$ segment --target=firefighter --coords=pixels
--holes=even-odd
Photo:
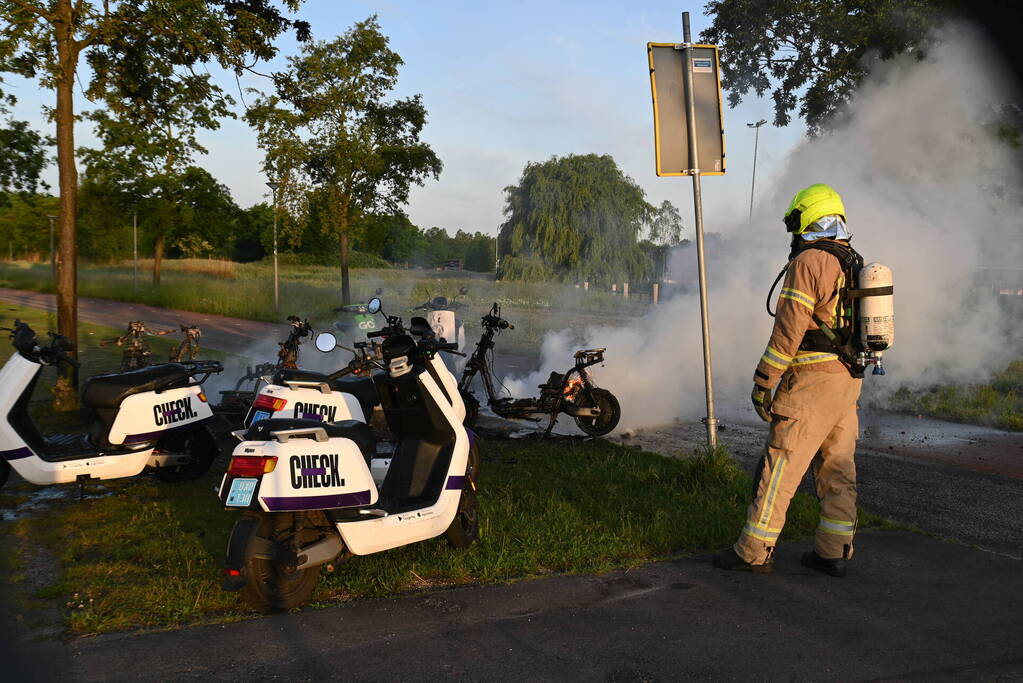
[[[837,254],[852,254],[842,198],[833,188],[819,183],[797,192],[785,215],[785,224],[792,235],[792,252],[777,305],[775,322],[768,345],[756,368],[751,398],[757,415],[770,424],[768,441],[755,478],[753,501],[748,508],[745,526],[733,547],[713,557],[714,566],[722,569],[770,573],[773,569],[773,553],[783,527],[789,503],[807,469],[811,466],[821,511],[813,549],[802,556],[803,565],[837,577],[846,575],[846,562],[853,556],[853,538],[856,526],[856,476],[854,458],[858,429],[857,400],[860,394],[862,372],[855,372],[840,356],[814,340],[820,338],[819,323],[827,325],[840,336],[852,330],[851,310],[845,309],[847,278]]]

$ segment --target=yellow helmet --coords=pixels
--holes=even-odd
[[[798,192],[794,197],[785,214],[784,220],[787,230],[798,235],[803,234],[809,226],[824,216],[835,214],[841,215],[845,220],[845,209],[840,195],[832,188],[825,184],[814,184]]]

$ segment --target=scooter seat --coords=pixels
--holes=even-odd
[[[185,386],[190,380],[189,372],[182,364],[169,363],[152,366],[131,371],[99,375],[89,378],[85,383],[82,390],[82,400],[85,405],[95,409],[118,408],[123,400],[130,395],[159,390],[176,386]]]
[[[245,432],[244,441],[269,441],[273,432],[296,429],[311,428],[323,428],[329,438],[346,438],[352,440],[358,447],[363,455],[369,460],[376,452],[376,444],[377,440],[369,426],[365,423],[355,420],[348,420],[331,423],[314,420],[295,418],[275,418],[258,421]]]
[[[338,391],[355,396],[362,408],[365,418],[369,420],[374,406],[379,405],[379,399],[375,385],[371,377],[344,377],[332,380],[326,374],[298,369],[279,369],[272,377],[273,384],[284,385],[289,381],[316,382],[326,383],[334,391]]]

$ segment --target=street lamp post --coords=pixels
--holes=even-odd
[[[754,128],[756,132],[755,137],[755,142],[753,162],[753,170],[751,184],[750,213],[750,222],[752,219],[754,198],[755,180],[757,153],[759,133],[760,127],[766,123],[766,120],[762,119],[755,123],[747,123],[747,127]]]
[[[50,226],[50,252],[51,272],[53,273],[53,277],[56,278],[55,262],[54,223],[57,217],[56,215],[47,215]]]
[[[266,183],[271,190],[273,195],[273,268],[274,290],[274,311],[279,313],[279,282],[278,259],[278,211],[277,190],[280,185],[272,180]]]

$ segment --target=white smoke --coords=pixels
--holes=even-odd
[[[999,107],[1020,100],[995,56],[985,53],[982,40],[968,40],[961,25],[922,62],[912,57],[884,64],[860,90],[841,128],[828,135],[804,141],[792,152],[781,175],[771,180],[751,224],[717,225],[709,215],[706,229],[721,233],[723,240],[708,239],[709,292],[716,395],[727,404],[745,406],[755,367],[770,334],[772,321],[763,309],[767,290],[788,256],[789,245],[781,217],[795,191],[819,181],[834,186],[843,197],[855,248],[869,261],[880,261],[894,269],[897,342],[885,356],[888,377],[867,377],[864,393],[875,396],[903,384],[980,379],[1020,352],[1005,343],[996,297],[971,297],[971,285],[988,254],[1006,239],[1021,237],[1019,175],[1013,149],[990,132]],[[533,395],[551,370],[564,371],[570,364],[575,342],[608,348],[606,368],[596,370],[597,383],[616,393],[623,407],[622,428],[663,425],[679,418],[690,420],[705,414],[700,315],[696,281],[695,248],[680,250],[687,291],[626,328],[592,328],[573,334],[563,331],[550,334],[543,343],[541,371],[520,380],[506,382],[513,395]],[[713,192],[713,177],[704,181],[704,192]]]

